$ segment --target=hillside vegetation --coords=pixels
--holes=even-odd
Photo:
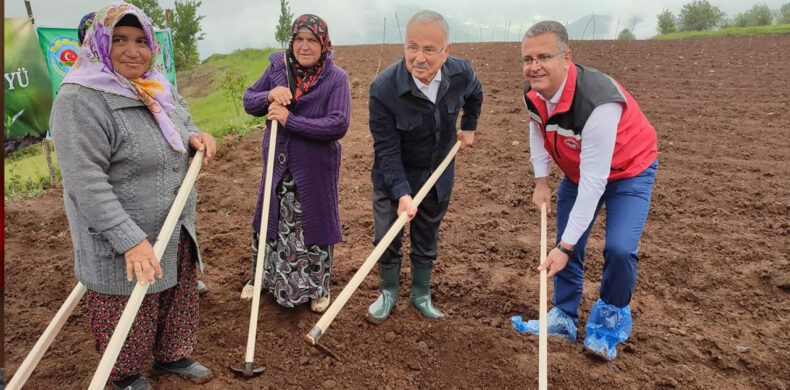
[[[719,38],[733,36],[746,36],[770,34],[790,34],[790,24],[781,24],[779,25],[753,26],[743,27],[729,27],[716,30],[700,31],[689,31],[675,32],[656,36],[651,39],[655,40],[674,39],[699,38]]]
[[[238,116],[232,101],[227,97],[220,85],[227,71],[234,70],[245,76],[245,86],[251,86],[269,65],[268,56],[277,49],[242,49],[226,55],[214,54],[200,64],[187,71],[177,73],[178,90],[185,98],[189,105],[193,120],[202,131],[209,133],[219,140],[225,135],[232,132],[243,134],[256,125],[262,123],[262,118],[256,118],[246,114],[238,101]],[[4,159],[4,193],[6,198],[29,198],[41,194],[49,180],[49,175],[42,149],[41,144],[34,144],[13,153]],[[56,172],[60,175],[55,155],[53,155]]]

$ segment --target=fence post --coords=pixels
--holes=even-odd
[[[376,76],[378,75],[381,63],[381,60],[385,44],[386,38],[386,17],[384,17],[384,23],[383,34],[382,43],[379,54],[378,59],[378,64],[376,70]]]
[[[52,161],[51,153],[50,140],[47,136],[42,141],[44,151],[49,172],[51,186],[56,184],[56,177]],[[28,16],[34,26],[35,22],[33,15],[31,4],[29,0],[24,1]]]
[[[395,12],[396,23],[397,23],[399,34],[401,40],[402,46],[404,43],[403,36],[400,25],[398,15],[397,17],[397,12]]]
[[[48,138],[42,139],[42,143],[45,155],[50,178],[50,184],[54,186],[57,181],[53,164],[52,160],[50,142],[52,141]]]

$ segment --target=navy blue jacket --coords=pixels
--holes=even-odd
[[[369,104],[370,128],[374,141],[374,162],[371,173],[374,190],[384,191],[393,201],[407,194],[414,196],[430,175],[438,166],[456,142],[456,125],[459,112],[462,108],[461,130],[476,131],[483,98],[481,85],[467,60],[449,56],[441,69],[442,75],[435,105],[418,88],[408,70],[404,58],[393,64],[383,71],[371,84]],[[438,199],[442,201],[449,197],[454,183],[454,163],[451,163],[435,185]]]

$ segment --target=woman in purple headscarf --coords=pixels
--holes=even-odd
[[[326,23],[315,15],[306,14],[297,18],[291,28],[292,38],[285,52],[276,52],[269,57],[270,65],[256,83],[244,92],[244,108],[250,114],[278,121],[282,130],[278,131],[272,182],[272,192],[268,231],[260,232],[261,210],[265,177],[262,178],[253,221],[252,259],[254,276],[258,244],[261,234],[265,235],[267,256],[264,263],[262,291],[271,291],[279,304],[290,307],[310,301],[313,312],[324,312],[328,306],[330,297],[330,273],[333,260],[333,245],[342,240],[338,208],[338,183],[341,147],[338,141],[348,130],[350,119],[350,88],[347,74],[334,63],[332,47]],[[242,298],[251,299],[253,292],[253,279],[242,290]],[[264,173],[269,141],[267,132],[262,144]]]
[[[154,65],[154,58],[159,49],[151,23],[142,10],[123,2],[111,4],[99,11],[86,31],[77,62],[64,79],[54,103],[50,119],[64,185],[64,201],[74,247],[76,278],[88,288],[86,296],[90,324],[98,352],[103,354],[137,280],[151,283],[110,376],[110,385],[116,389],[150,389],[150,384],[140,373],[142,363],[153,354],[155,371],[174,373],[198,383],[208,381],[213,375],[207,367],[187,357],[193,352],[198,332],[198,298],[197,273],[202,267],[195,232],[195,191],[191,193],[162,258],[157,261],[152,245],[186,174],[189,157],[199,150],[205,150],[204,164],[213,159],[216,149],[213,137],[199,131],[191,119],[186,103]]]

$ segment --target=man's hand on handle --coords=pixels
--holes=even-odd
[[[541,204],[544,203],[546,204],[547,215],[551,213],[551,190],[548,181],[548,177],[535,178],[535,188],[533,194],[532,200],[536,207],[540,210]]]
[[[469,148],[473,147],[474,139],[475,132],[473,131],[460,130],[457,134],[458,141],[461,141],[461,145],[458,151],[463,151],[465,148],[469,147]]]
[[[412,197],[409,195],[404,195],[399,198],[399,203],[397,213],[399,217],[403,212],[407,212],[409,218],[408,221],[411,221],[417,213],[417,208],[412,207]]]
[[[569,256],[558,248],[553,248],[548,254],[545,262],[538,267],[538,271],[547,270],[547,277],[552,277],[560,271],[566,266],[569,259]],[[559,244],[564,248],[572,251],[573,246],[562,241]]]

